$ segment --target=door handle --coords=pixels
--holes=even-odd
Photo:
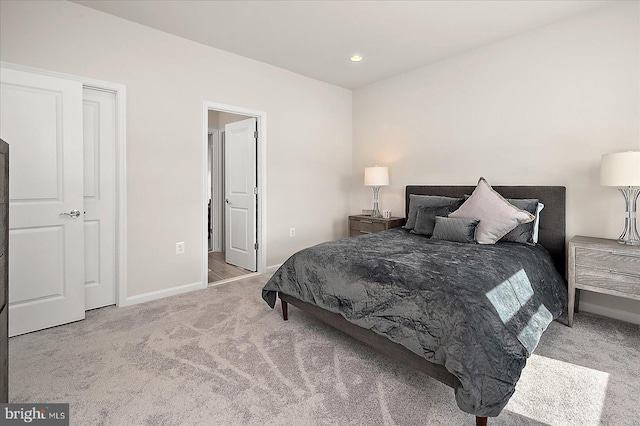
[[[75,209],[67,213],[67,212],[60,213],[60,216],[65,215],[67,215],[74,219],[77,219],[80,215],[81,214],[79,210]]]
[[[225,198],[225,203],[228,204],[230,204],[228,197],[226,200]]]

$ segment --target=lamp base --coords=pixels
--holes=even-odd
[[[620,244],[627,245],[640,246],[640,241],[628,240],[618,240],[617,242]]]
[[[380,187],[378,186],[372,186],[374,200],[372,213],[371,214],[372,217],[376,218],[380,218],[383,216],[382,215],[379,210],[379,205],[378,200]]]
[[[640,188],[629,187],[627,188],[619,188],[625,199],[627,215],[625,219],[625,229],[618,239],[618,243],[626,245],[640,245],[640,235],[639,235],[636,223],[636,216],[635,218],[637,200],[640,195]]]
[[[640,245],[640,236],[637,229],[635,219],[631,220],[630,218],[625,218],[625,229],[618,239],[618,243],[626,245]]]

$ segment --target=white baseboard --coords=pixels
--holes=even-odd
[[[268,266],[265,273],[270,274],[272,274],[276,272],[277,270],[282,264],[276,264],[278,265],[274,265]]]
[[[120,303],[119,306],[122,307],[129,306],[146,302],[156,300],[181,294],[201,289],[207,288],[207,284],[202,285],[202,282],[193,283],[184,285],[161,290],[151,292],[125,298],[124,303]]]
[[[616,319],[636,324],[640,324],[640,314],[614,309],[595,304],[580,301],[579,306],[580,311],[582,311],[591,313]]]

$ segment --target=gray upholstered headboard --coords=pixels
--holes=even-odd
[[[561,186],[492,186],[495,190],[505,198],[535,198],[545,205],[540,217],[538,242],[549,251],[556,267],[562,276],[566,277],[565,227],[566,223],[565,207],[566,193],[566,188]],[[454,197],[461,197],[466,194],[471,194],[476,186],[436,186],[408,185],[406,189],[405,217],[408,217],[409,201],[409,194],[426,195],[436,195]]]

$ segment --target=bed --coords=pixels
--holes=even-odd
[[[459,408],[476,416],[476,424],[487,424],[487,417],[497,417],[515,389],[515,385],[526,362],[549,323],[560,315],[566,306],[565,269],[565,188],[554,186],[499,186],[492,188],[507,199],[537,199],[544,204],[543,213],[539,215],[539,244],[499,243],[492,245],[466,244],[429,239],[400,228],[373,234],[321,244],[296,253],[284,263],[263,288],[263,298],[273,309],[277,296],[281,301],[283,319],[288,319],[289,303],[351,336],[453,388]],[[474,192],[475,186],[406,186],[406,213],[409,218],[409,200],[412,195],[463,197]]]

